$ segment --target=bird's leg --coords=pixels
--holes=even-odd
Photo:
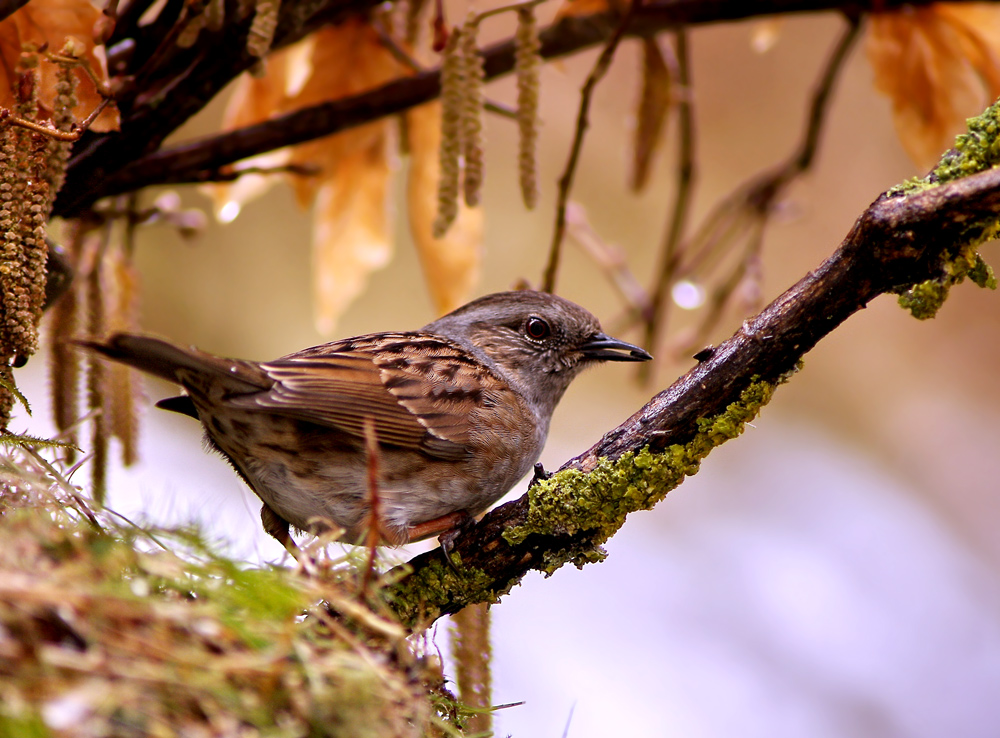
[[[447,514],[438,518],[412,526],[407,529],[410,541],[416,541],[434,535],[438,535],[445,561],[453,571],[457,571],[450,555],[458,536],[465,530],[477,524],[475,518],[464,510]]]
[[[261,514],[261,519],[264,530],[278,541],[303,568],[308,573],[315,573],[315,564],[309,556],[299,548],[290,534],[290,523],[279,515],[266,503],[262,503]]]

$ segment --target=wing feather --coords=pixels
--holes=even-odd
[[[471,454],[472,422],[475,412],[504,401],[504,392],[513,394],[503,381],[459,344],[442,337],[423,333],[395,333],[364,336],[314,347],[260,366],[274,384],[269,390],[230,399],[234,404],[275,412],[339,430],[363,440],[365,418],[373,418],[379,442],[422,451],[438,458],[459,459]]]

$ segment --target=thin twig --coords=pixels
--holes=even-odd
[[[647,322],[644,344],[649,350],[655,350],[667,318],[668,298],[680,257],[680,246],[688,218],[696,168],[696,149],[693,96],[687,33],[684,28],[675,32],[676,85],[681,91],[677,99],[677,108],[679,128],[679,161],[677,166],[674,202],[665,232],[660,267],[657,280],[652,290],[649,314],[645,316]],[[645,382],[652,374],[651,367],[642,367],[638,376]]]
[[[36,451],[28,446],[22,446],[21,449],[29,455],[33,460],[44,468],[57,483],[73,500],[78,510],[88,521],[97,532],[105,532],[90,506],[80,495],[77,489],[73,487],[67,479],[50,463]]]
[[[809,112],[801,140],[794,152],[785,162],[742,184],[715,206],[692,237],[683,243],[669,244],[672,233],[668,232],[660,274],[653,301],[654,315],[647,325],[646,346],[654,349],[662,333],[671,288],[676,281],[699,273],[703,276],[722,260],[731,245],[745,234],[748,219],[761,240],[774,205],[790,184],[808,170],[814,160],[827,116],[832,91],[851,49],[858,38],[860,25],[856,17],[848,16],[849,23],[829,56],[810,99]],[[717,294],[712,306],[718,307],[720,298],[724,304],[726,298]],[[747,256],[753,251],[752,240],[748,242]],[[731,274],[724,282],[732,285],[733,278]],[[649,373],[642,373],[641,377],[648,378]]]
[[[554,231],[547,264],[542,281],[542,291],[554,292],[561,250],[566,224],[566,210],[582,146],[585,133],[589,125],[589,111],[595,87],[607,72],[616,51],[637,10],[642,4],[642,0],[632,0],[626,12],[620,20],[613,34],[608,41],[583,85],[574,138],[568,160],[564,172],[559,181],[558,198]]]
[[[198,110],[242,68],[223,63],[233,55],[240,56],[246,42],[238,24],[232,24],[234,37],[223,36],[211,53],[192,60],[190,49],[177,51],[166,63],[152,89],[138,78],[125,91],[119,91],[119,105],[124,112],[120,133],[96,135],[75,151],[67,170],[67,179],[54,204],[54,215],[75,215],[101,198],[155,184],[176,184],[200,181],[193,176],[267,151],[312,140],[393,115],[437,98],[441,91],[439,68],[388,82],[381,87],[350,97],[319,103],[236,130],[162,148],[163,139]],[[835,10],[844,4],[829,0],[771,0],[748,3],[743,0],[646,0],[625,34],[646,36],[661,31],[681,27],[781,14]],[[610,13],[597,13],[583,17],[564,17],[539,32],[542,59],[553,60],[608,41]],[[482,49],[487,81],[512,72],[515,64],[515,44],[512,37]],[[859,0],[851,5],[861,12],[930,4],[931,0]],[[291,26],[278,45],[288,44],[330,16],[319,13],[307,23]],[[281,14],[292,13],[302,0],[283,0]],[[160,20],[144,28],[152,43],[168,31],[150,31]],[[352,8],[375,6],[377,0],[352,0]],[[163,105],[163,95],[171,95],[171,105]]]
[[[49,125],[38,123],[19,116],[5,108],[0,108],[0,124],[13,125],[28,129],[58,141],[73,142],[77,141],[106,107],[113,101],[109,98],[105,97],[85,119],[79,123],[73,125],[72,131],[61,131]]]
[[[497,7],[478,13],[475,20],[477,24],[490,17],[511,11],[515,11],[522,9],[532,8],[548,1],[546,0],[527,0],[523,2],[518,2]]]
[[[829,101],[832,91],[851,49],[857,40],[861,29],[860,17],[847,16],[849,25],[840,38],[830,57],[819,83],[813,93],[806,130],[798,155],[793,160],[801,173],[806,171],[812,164],[827,114]]]
[[[374,419],[369,417],[364,419],[363,427],[365,440],[367,472],[367,490],[370,515],[368,526],[366,545],[367,549],[367,558],[361,584],[361,592],[365,594],[372,579],[375,568],[376,553],[382,527],[379,485],[379,450]]]

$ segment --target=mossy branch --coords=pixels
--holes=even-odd
[[[935,311],[950,287],[967,277],[981,286],[995,288],[996,280],[976,249],[1000,229],[1000,167],[1000,112],[1000,102],[970,122],[970,129],[930,175],[885,192],[863,212],[834,254],[740,327],[728,341],[699,353],[702,361],[582,455],[565,463],[558,473],[530,488],[521,498],[496,508],[456,540],[452,555],[459,573],[448,568],[439,549],[408,561],[409,573],[385,590],[403,621],[414,628],[475,602],[495,602],[533,568],[549,574],[568,561],[578,565],[603,559],[600,545],[620,528],[629,512],[652,507],[687,476],[696,472],[701,460],[717,445],[736,436],[770,398],[776,386],[786,380],[813,346],[873,299],[887,293],[905,295],[904,306],[920,318]],[[913,300],[930,290],[929,285],[937,285],[933,304],[914,311]]]

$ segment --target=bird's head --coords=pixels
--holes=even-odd
[[[587,366],[606,361],[645,361],[652,358],[645,350],[604,334],[598,321],[589,311],[570,301],[548,293],[532,291],[514,291],[486,295],[427,325],[423,330],[443,335],[468,345],[494,365],[507,380],[519,388],[545,417],[549,417],[571,381]]]

